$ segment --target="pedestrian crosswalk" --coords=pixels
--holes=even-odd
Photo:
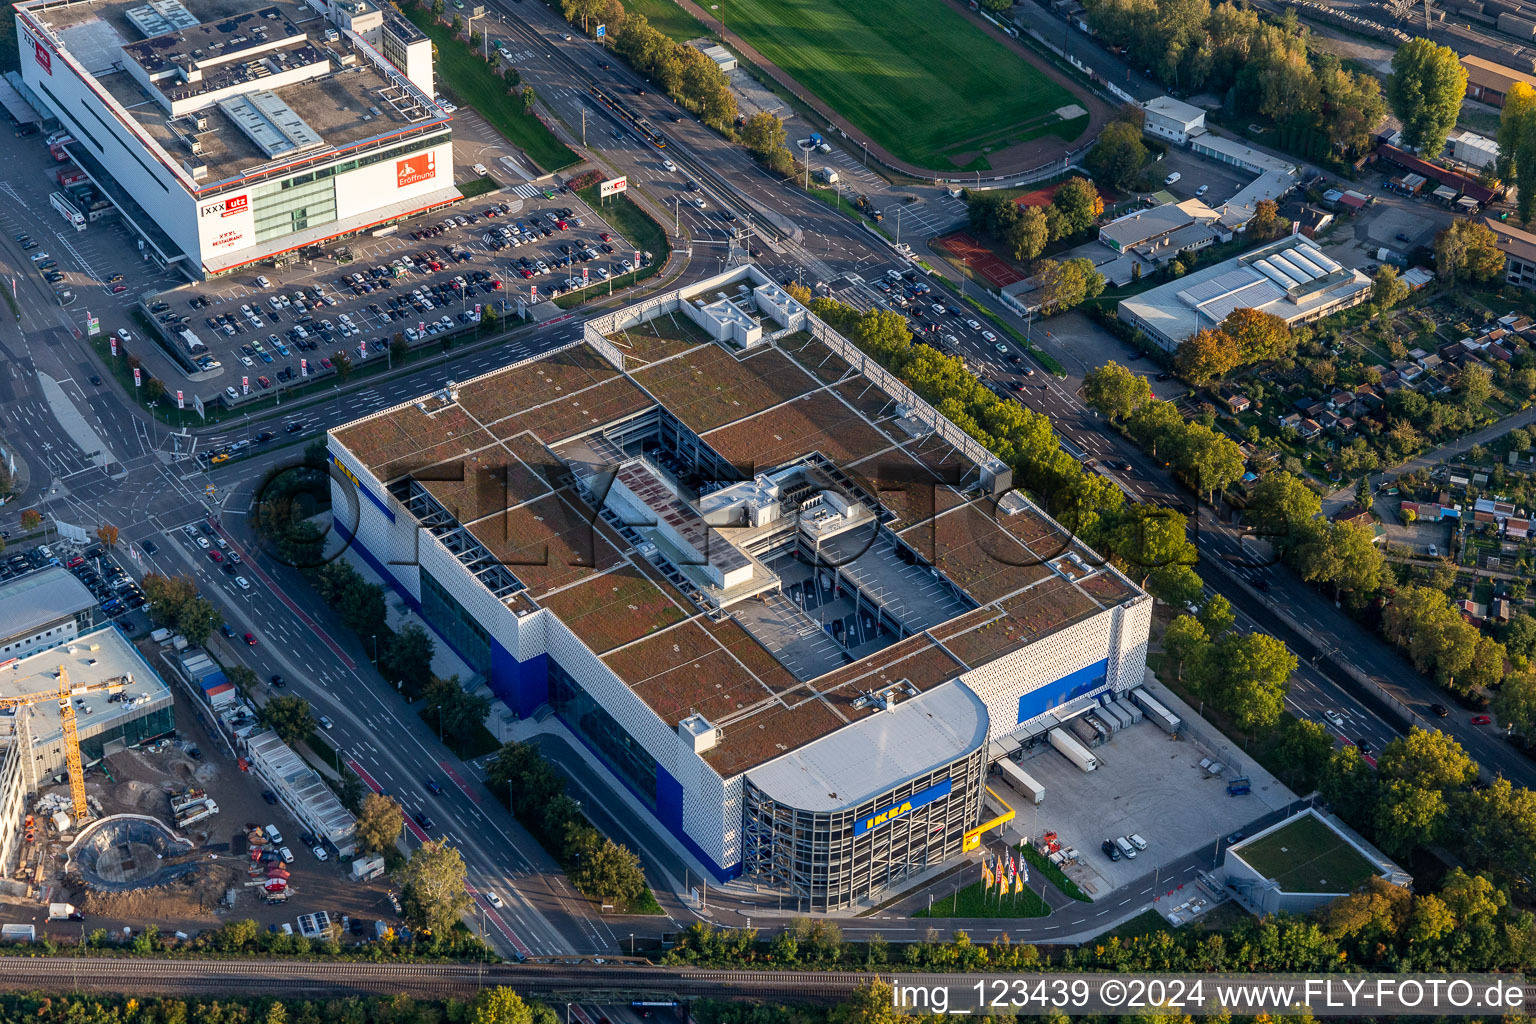
[[[527,199],[539,198],[543,195],[543,191],[537,187],[532,185],[525,184],[513,186],[512,191],[520,197]]]

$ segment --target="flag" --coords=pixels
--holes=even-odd
[[[1020,875],[1015,878],[1014,893],[1016,895],[1022,892],[1024,879],[1022,875]]]
[[[990,866],[984,856],[982,863],[983,883],[985,889],[990,889],[993,883],[993,878]]]

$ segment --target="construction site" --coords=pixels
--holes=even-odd
[[[365,918],[388,904],[384,893],[346,880],[346,869],[318,862],[308,847],[313,838],[279,817],[249,765],[203,727],[200,710],[188,693],[172,689],[154,669],[157,647],[147,640],[138,645],[110,625],[0,668],[0,859],[0,919],[7,923],[5,938],[29,939],[38,922],[53,922],[69,936],[81,920],[102,926],[159,927],[162,932],[192,934],[229,915],[277,920],[293,915],[286,903],[294,873],[305,874],[304,895]],[[294,864],[296,850],[307,862]]]

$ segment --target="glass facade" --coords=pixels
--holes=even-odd
[[[491,639],[489,634],[462,605],[425,570],[420,573],[422,615],[429,625],[448,641],[450,647],[483,677],[489,679],[491,675]]]
[[[329,176],[318,178],[312,173],[297,178],[264,184],[251,189],[251,202],[256,238],[259,242],[336,220],[335,180]]]
[[[940,768],[911,780],[853,808],[828,812],[810,811],[779,802],[747,778],[745,785],[745,829],[744,872],[749,878],[779,890],[796,901],[796,909],[808,913],[848,908],[902,883],[906,879],[961,853],[964,834],[980,820],[984,769],[984,745]],[[945,795],[924,801],[925,795],[938,791]]]
[[[642,800],[654,811],[656,806],[657,764],[654,758],[603,708],[552,659],[549,666],[549,702],[561,721],[581,736],[609,768],[627,780]]]
[[[149,738],[171,732],[175,726],[173,705],[167,706],[130,720],[96,735],[79,739],[83,759],[89,761],[101,758],[104,747],[111,741],[120,739],[126,744],[131,746]]]

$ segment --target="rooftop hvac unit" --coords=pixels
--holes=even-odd
[[[198,131],[206,130],[208,126],[207,115],[203,112],[196,112],[190,116],[194,127]]]
[[[194,137],[186,139],[189,151],[193,154],[197,155],[202,153],[202,144],[200,139]]]
[[[199,162],[186,161],[183,165],[188,174],[192,177],[194,181],[199,181],[207,178],[208,172],[206,164]]]

